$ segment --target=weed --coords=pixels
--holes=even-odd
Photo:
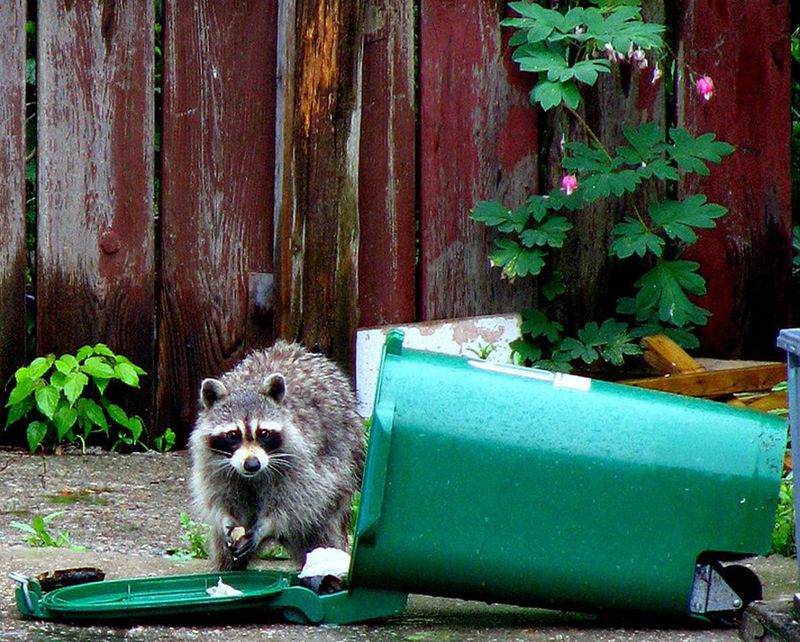
[[[27,542],[30,546],[37,547],[67,547],[73,550],[86,550],[86,547],[73,544],[70,541],[70,534],[66,531],[60,531],[56,533],[50,533],[50,523],[56,518],[63,514],[63,511],[57,511],[44,516],[35,515],[30,524],[19,522],[11,522],[9,525],[29,535]]]

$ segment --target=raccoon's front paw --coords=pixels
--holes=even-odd
[[[235,561],[246,559],[253,553],[256,545],[253,531],[248,533],[243,526],[237,526],[230,529],[227,535],[226,544],[231,555]]]

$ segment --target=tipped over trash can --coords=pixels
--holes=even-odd
[[[562,609],[617,610],[727,618],[738,611],[761,590],[752,572],[729,561],[769,552],[786,442],[786,422],[771,416],[718,403],[563,374],[404,349],[402,332],[391,332],[387,339],[380,371],[350,579],[354,586]]]
[[[387,336],[381,364],[347,589],[320,596],[301,583],[297,573],[257,570],[98,582],[45,592],[37,580],[16,573],[18,609],[27,617],[87,621],[209,615],[216,618],[231,612],[265,614],[300,623],[343,624],[400,614],[409,592],[550,608],[595,611],[611,610],[698,617],[730,623],[761,590],[757,577],[734,560],[769,552],[786,442],[786,422],[773,416],[721,404],[563,374],[404,349],[402,332],[394,331]]]

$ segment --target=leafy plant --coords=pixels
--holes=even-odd
[[[114,354],[105,344],[99,343],[94,346],[82,346],[75,355],[65,354],[58,358],[51,354],[34,359],[30,364],[18,369],[14,376],[16,382],[5,405],[9,409],[5,428],[27,420],[26,435],[31,453],[41,447],[51,447],[66,442],[80,442],[84,450],[88,438],[95,433],[114,440],[110,432],[113,425],[117,428],[116,440],[111,448],[140,445],[144,426],[141,417],[129,414],[106,397],[107,388],[113,380],[130,387],[139,388],[139,376],[145,374],[144,370],[123,356]],[[36,418],[28,421],[31,412]]]
[[[209,559],[208,541],[210,534],[210,528],[207,524],[195,522],[186,512],[182,512],[180,516],[181,532],[180,537],[185,546],[167,552],[167,556],[180,561],[195,559]],[[266,549],[259,554],[260,559],[290,559],[290,555],[284,547],[275,545]]]
[[[793,487],[793,477],[791,473],[782,480],[780,490],[776,521],[772,536],[771,552],[787,556],[792,556],[796,555],[795,545],[794,528]]]
[[[209,557],[208,548],[208,540],[210,529],[208,525],[204,524],[199,524],[192,520],[187,512],[181,512],[180,517],[181,532],[180,537],[185,546],[168,552],[168,556],[181,561],[193,559],[206,559]]]
[[[10,526],[19,530],[29,535],[27,542],[30,546],[37,547],[68,547],[74,550],[86,550],[86,547],[76,545],[71,543],[69,533],[65,531],[60,531],[56,533],[51,533],[49,529],[51,522],[58,517],[63,514],[63,511],[57,511],[44,516],[35,515],[30,524],[19,522],[11,522]]]
[[[167,427],[162,435],[155,437],[153,441],[156,450],[160,452],[166,452],[171,450],[174,448],[176,441],[176,433],[169,427]]]
[[[508,3],[520,16],[504,20],[501,25],[517,29],[510,42],[516,48],[513,57],[522,70],[538,74],[530,99],[545,111],[560,107],[582,126],[589,142],[563,142],[562,184],[545,194],[531,195],[523,205],[511,208],[491,200],[475,204],[471,217],[501,232],[489,257],[509,281],[527,276],[538,278],[545,306],[523,312],[522,338],[512,344],[518,361],[567,371],[577,359],[587,365],[600,361],[622,366],[625,357],[641,353],[637,340],[649,334],[666,333],[686,348],[698,345],[693,329],[705,324],[710,313],[693,301],[706,292],[706,282],[698,272],[699,264],[680,258],[685,248],[697,241],[697,229],[711,229],[728,210],[698,194],[675,198],[677,183],[690,173],[708,176],[710,163],[718,163],[735,148],[709,133],[694,136],[681,127],[671,127],[666,133],[653,121],[623,128],[625,143],[610,151],[576,110],[582,101],[581,88],[594,86],[600,76],[623,61],[641,70],[651,65],[647,56],[654,58],[654,82],[662,75],[657,57],[661,55],[663,26],[644,22],[636,0],[594,0],[589,7],[574,6],[563,10],[526,2]],[[551,318],[554,301],[567,290],[563,275],[549,266],[550,255],[564,246],[573,227],[570,215],[602,200],[616,199],[636,192],[654,182],[667,184],[668,199],[650,203],[643,212],[633,204],[628,215],[613,227],[608,255],[624,260],[635,256],[648,262],[650,267],[632,283],[634,295],[617,300],[616,313],[630,317],[630,323],[614,319],[588,322],[574,337],[566,336],[563,326]],[[713,82],[706,75],[695,82],[706,100],[713,96]]]

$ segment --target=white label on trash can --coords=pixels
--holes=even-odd
[[[556,373],[553,384],[556,387],[566,388],[586,392],[590,390],[592,381],[590,378],[573,375],[565,373]]]

